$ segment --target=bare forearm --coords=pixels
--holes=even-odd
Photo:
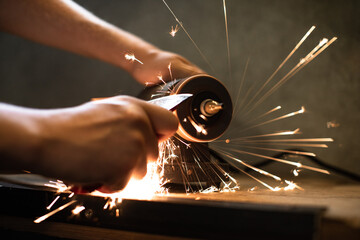
[[[33,158],[36,154],[38,143],[37,134],[38,136],[38,127],[34,118],[34,113],[38,110],[31,110],[29,109],[0,103],[0,171],[5,172],[11,171],[30,170],[33,163]]]
[[[134,65],[123,57],[125,53],[133,53],[139,58],[146,58],[152,51],[157,50],[154,46],[133,35],[114,26],[102,20],[70,0],[34,0],[30,1],[24,0],[0,0],[0,28],[5,31],[27,38],[34,41],[73,52],[82,55],[99,59],[118,66],[131,73]]]

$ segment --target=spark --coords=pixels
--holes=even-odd
[[[236,149],[231,150],[238,153],[250,155],[262,158],[264,158],[279,162],[284,163],[290,165],[296,166],[298,168],[303,168],[314,171],[326,174],[330,174],[329,171],[322,169],[309,166],[301,164],[301,163],[278,158],[266,156],[267,155],[258,154],[246,151]]]
[[[241,101],[241,105],[240,103],[238,107],[238,100],[240,97],[240,95],[244,82],[248,67],[249,61],[250,60],[248,57],[245,67],[241,80],[240,85],[238,91],[238,92],[235,99],[236,99],[234,107],[233,114],[234,115],[236,116],[238,112],[241,108],[244,102],[245,101]]]
[[[72,200],[74,201],[71,201],[50,212],[34,220],[34,223],[39,223],[45,220],[51,216],[59,212],[68,207],[76,202],[76,200]]]
[[[305,190],[293,182],[288,180],[285,180],[285,182],[289,185],[285,187],[284,188],[285,191],[292,190],[294,190],[296,188],[300,190]]]
[[[175,37],[176,34],[179,30],[180,29],[178,24],[177,23],[175,27],[173,26],[171,26],[171,31],[168,33],[173,37]]]
[[[171,67],[171,61],[168,66],[168,68],[170,76],[171,81],[173,81],[173,77]]]
[[[247,190],[250,192],[254,191],[259,187],[256,186],[254,187],[253,187],[250,189]]]
[[[204,130],[204,126],[200,124],[195,123],[189,116],[188,119],[198,133],[203,133],[201,134],[207,135],[207,132],[205,128]]]
[[[77,215],[85,209],[85,207],[83,206],[76,206],[72,211],[73,214],[76,215]]]
[[[286,114],[282,116],[278,117],[274,119],[269,120],[255,125],[251,126],[247,128],[242,129],[240,132],[246,131],[253,128],[257,127],[274,122],[280,120],[287,118],[292,117],[299,114],[303,114],[305,112],[305,108],[302,106],[300,110]]]
[[[314,153],[308,152],[296,151],[281,149],[266,148],[250,146],[242,146],[242,147],[255,149],[271,151],[279,152],[284,153],[291,153],[297,155],[302,155],[311,156],[315,157],[316,155]]]
[[[246,141],[246,139],[253,138],[259,138],[273,136],[278,136],[291,135],[298,134],[300,133],[300,129],[298,128],[292,131],[283,131],[275,133],[265,134],[251,136],[247,136],[238,138],[231,139],[231,141],[241,141]],[[231,142],[230,141],[229,139],[226,139],[225,142],[227,143]],[[217,140],[214,142],[222,142],[225,140]]]
[[[126,53],[125,55],[125,59],[130,61],[133,62],[135,61],[141,64],[143,64],[143,62],[142,62],[138,59],[136,58],[134,54],[130,54]]]
[[[297,44],[294,48],[283,61],[274,72],[266,81],[262,86],[256,93],[244,108],[245,109],[249,106],[260,93],[265,87],[274,77],[278,72],[290,58],[302,44],[312,32],[315,28],[315,26],[312,26],[302,38]]]
[[[294,143],[261,143],[261,145],[274,145],[289,146],[304,147],[308,147],[323,148],[327,148],[329,147],[325,144],[310,144]],[[255,143],[243,143],[241,144],[238,145],[247,144],[257,144]]]
[[[331,138],[309,138],[305,139],[278,139],[260,140],[242,140],[245,142],[333,142],[333,139]]]
[[[50,182],[43,185],[45,186],[57,189],[58,194],[59,193],[64,192],[70,189],[71,188],[62,182],[64,181],[58,180],[54,181],[48,181]]]
[[[220,189],[214,186],[210,186],[210,187],[204,190],[200,191],[200,193],[204,193],[204,194],[208,193],[219,192],[220,190]]]
[[[226,0],[223,0],[223,4],[224,18],[225,27],[226,39],[227,55],[228,67],[228,71],[230,82],[232,82],[232,76],[231,63],[230,48],[229,37],[228,26],[227,13],[226,4]]]
[[[138,199],[149,200],[153,198],[157,194],[166,194],[167,192],[165,188],[163,187],[164,183],[162,178],[161,178],[160,174],[157,174],[157,170],[158,164],[155,162],[149,162],[147,165],[147,173],[143,179],[139,180],[135,179],[136,178],[131,178],[126,187],[121,191],[113,193],[107,194],[109,193],[103,193],[96,190],[90,194],[93,195],[103,197],[111,199],[105,205],[106,208],[110,207],[111,208],[115,206],[116,204],[121,202],[123,198],[132,199]]]
[[[157,77],[165,86],[166,83],[163,79],[162,75],[160,73]]]
[[[281,181],[281,178],[275,175],[263,170],[250,165],[239,159],[229,154],[224,152],[224,151],[219,150],[222,154],[230,159],[242,164],[243,165],[257,172],[258,172],[263,175],[271,177],[276,180],[279,181]]]
[[[335,121],[329,121],[329,123],[328,121],[326,125],[327,127],[328,128],[336,128],[340,126],[340,124]]]
[[[50,210],[51,208],[60,197],[60,195],[56,197],[46,208],[46,209]]]
[[[165,0],[162,0],[165,5],[172,15],[176,21],[186,34],[193,44],[203,59],[214,73],[214,70],[208,59],[205,56],[198,46],[192,38],[188,32],[183,25],[181,21],[177,18],[175,14],[166,2]]]
[[[299,176],[299,174],[300,170],[296,169],[292,169],[294,170],[292,172],[294,176]]]
[[[301,59],[297,65],[292,69],[280,80],[268,91],[254,104],[252,108],[245,113],[245,115],[249,113],[253,110],[267,98],[274,92],[282,85],[286,82],[299,71],[314,59],[329,46],[335,41],[337,40],[337,37],[333,37],[329,42],[326,38],[319,42],[319,43],[305,58]]]
[[[269,115],[269,114],[281,109],[282,107],[280,106],[278,106],[272,109],[267,112],[264,112],[266,113],[259,115],[261,116],[256,117],[253,119],[251,120],[254,121],[261,118],[267,116],[265,115]]]
[[[277,191],[280,189],[277,187],[272,187],[263,181],[262,181],[259,179],[246,172],[242,169],[233,164],[230,164],[234,167],[246,175],[258,182],[264,186],[272,191]]]

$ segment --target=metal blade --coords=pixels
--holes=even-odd
[[[150,100],[148,102],[164,108],[168,110],[174,110],[174,108],[178,106],[181,103],[190,97],[194,95],[192,94],[177,94],[175,95],[171,95]]]

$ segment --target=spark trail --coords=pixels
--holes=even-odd
[[[162,0],[165,5],[172,15],[176,21],[188,37],[195,47],[203,59],[205,61],[212,71],[213,72],[215,72],[214,69],[207,58],[206,57],[196,43],[190,35],[188,31],[185,28],[182,23],[177,17],[173,11],[166,2],[165,0]]]

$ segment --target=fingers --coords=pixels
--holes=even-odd
[[[126,143],[128,147],[127,151],[132,157],[125,161],[133,161],[132,167],[128,169],[126,173],[121,173],[106,184],[97,190],[104,192],[112,192],[123,189],[126,185],[131,175],[137,179],[141,179],[146,175],[147,169],[147,160],[156,160],[158,156],[158,143],[172,136],[176,131],[178,127],[178,121],[172,112],[160,107],[135,98],[124,96],[118,96],[110,98],[96,101],[95,104],[106,104],[119,105],[119,110],[123,111],[122,119],[126,122],[129,133]]]
[[[139,106],[145,111],[152,127],[153,131],[156,135],[160,141],[162,141],[170,137],[177,131],[178,125],[178,120],[174,114],[170,111],[163,108],[147,102],[136,98],[125,96],[117,96],[98,101],[99,102],[105,102],[110,103],[119,104],[124,101],[130,102]]]
[[[155,131],[157,136],[159,137],[159,141],[161,141],[165,140],[173,135],[177,130],[179,122],[175,115],[171,112],[161,107],[145,102],[141,101],[143,102],[141,103],[149,118]]]

